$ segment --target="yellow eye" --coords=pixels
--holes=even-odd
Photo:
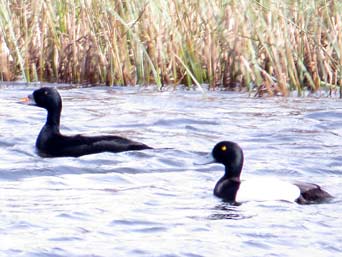
[[[224,144],[221,148],[222,151],[226,151],[227,150],[227,146],[225,145]]]

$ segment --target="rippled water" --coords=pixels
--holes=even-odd
[[[341,194],[342,180],[342,100],[325,98],[251,98],[244,94],[221,92],[210,92],[205,95],[194,91],[155,92],[151,89],[140,88],[91,88],[60,90],[63,99],[62,132],[66,134],[117,134],[138,140],[159,149],[115,154],[105,153],[74,158],[43,159],[35,154],[34,144],[37,135],[45,120],[45,110],[18,104],[18,100],[33,91],[34,87],[16,86],[7,86],[0,89],[0,256],[189,256],[338,256],[342,249]],[[209,152],[215,143],[221,140],[231,140],[239,143],[245,151],[244,178],[259,176],[275,176],[290,180],[301,180],[319,183],[336,197],[330,203],[304,206],[283,202],[246,203],[239,206],[231,206],[214,197],[211,191],[224,170],[220,165],[196,166],[192,164],[205,152]]]

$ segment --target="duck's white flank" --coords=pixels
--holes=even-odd
[[[236,197],[236,202],[255,201],[266,201],[281,200],[293,202],[300,196],[300,189],[296,186],[288,182],[283,181],[275,178],[255,178],[244,181],[242,181]]]

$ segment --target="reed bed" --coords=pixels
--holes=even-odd
[[[316,92],[323,88],[328,90],[332,93],[341,89],[342,81],[342,5],[341,1],[315,0],[162,0],[62,0],[58,1],[46,0],[0,0],[0,80],[15,80],[69,83],[117,85],[154,84],[160,88],[164,85],[195,85],[207,84],[212,88],[238,89],[251,91],[255,90],[260,95],[265,93],[269,95],[280,94],[285,96],[295,89],[300,95],[304,91]]]

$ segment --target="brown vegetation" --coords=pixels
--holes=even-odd
[[[22,79],[26,81],[38,81],[72,83],[87,83],[113,85],[155,84],[159,87],[164,84],[184,84],[188,85],[207,83],[213,88],[219,86],[228,89],[257,89],[258,94],[276,94],[287,95],[290,90],[296,90],[300,93],[304,90],[317,91],[323,87],[332,91],[341,90],[342,80],[342,13],[342,4],[338,1],[291,0],[283,1],[259,0],[241,0],[237,1],[209,0],[198,1],[172,0],[129,1],[69,0],[54,1],[50,0],[15,0],[0,2],[0,80]]]

